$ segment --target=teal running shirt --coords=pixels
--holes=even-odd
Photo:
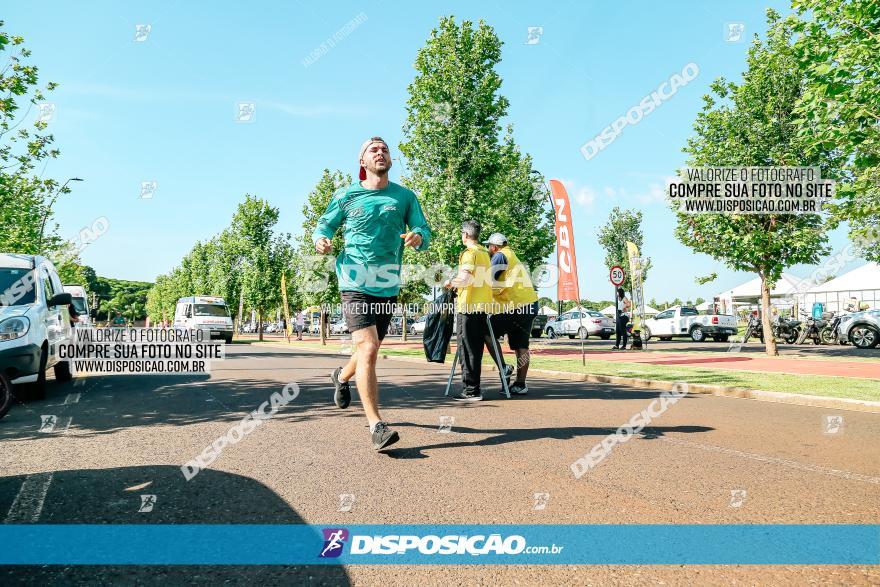
[[[399,236],[408,230],[422,235],[422,242],[417,250],[427,250],[430,240],[431,232],[415,194],[410,190],[391,181],[385,189],[366,189],[358,182],[338,191],[319,220],[313,235],[313,243],[324,237],[331,239],[343,223],[344,246],[336,261],[336,270],[340,291],[356,291],[379,297],[391,297],[399,294],[400,284],[399,274],[405,240]]]

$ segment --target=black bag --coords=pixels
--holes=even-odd
[[[423,338],[423,345],[426,358],[428,362],[444,363],[447,351],[452,335],[455,317],[453,304],[456,296],[454,290],[445,290],[434,300],[432,313],[427,316]]]

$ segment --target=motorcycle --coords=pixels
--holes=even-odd
[[[763,344],[764,341],[762,321],[756,315],[751,314],[743,338],[743,343],[747,343],[750,337],[757,336]]]
[[[832,345],[839,343],[840,344],[846,344],[846,341],[838,341],[837,336],[839,326],[843,316],[846,313],[837,314],[832,312],[830,315],[830,320],[825,327],[821,330],[820,335],[823,344]]]
[[[804,326],[795,344],[803,344],[807,337],[817,346],[823,343],[822,336],[822,332],[828,325],[828,321],[824,317],[828,314],[823,314],[823,319],[816,320],[807,312],[801,310],[801,314],[806,318]]]
[[[793,344],[799,339],[801,332],[801,321],[788,319],[779,316],[772,321],[773,336],[778,339],[782,339],[786,344]]]

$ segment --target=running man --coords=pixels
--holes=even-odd
[[[338,191],[321,217],[313,234],[316,250],[323,255],[332,250],[331,239],[342,224],[345,244],[336,261],[336,269],[346,325],[351,333],[356,350],[347,364],[334,370],[330,375],[335,388],[334,401],[338,408],[347,408],[351,400],[350,381],[354,376],[369,425],[374,449],[381,450],[400,440],[398,433],[390,429],[380,416],[376,362],[379,348],[387,332],[400,286],[399,274],[404,245],[423,252],[429,245],[431,233],[415,194],[404,187],[389,181],[388,172],[393,165],[388,146],[381,137],[372,137],[360,146],[360,181]]]

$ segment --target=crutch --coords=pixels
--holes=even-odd
[[[495,336],[491,323],[491,315],[487,313],[487,320],[490,337],[495,351],[495,355],[498,359],[496,363],[500,376],[503,390],[507,399],[510,399],[510,392],[507,383],[506,370],[503,363],[503,357],[501,353],[501,349]]]
[[[459,359],[461,350],[461,345],[457,345],[456,353],[449,376],[447,385],[444,396],[449,396],[450,391]],[[505,370],[502,365],[497,364],[501,380],[503,390],[507,399],[510,399],[510,395]],[[494,335],[490,320],[491,316],[487,314],[487,319],[490,336],[496,352],[496,356],[501,360],[501,350],[497,340]]]
[[[452,363],[452,366],[447,385],[446,390],[444,395],[449,396],[453,380],[458,362],[460,354],[461,349],[461,345],[457,345],[457,347],[454,359]]]

